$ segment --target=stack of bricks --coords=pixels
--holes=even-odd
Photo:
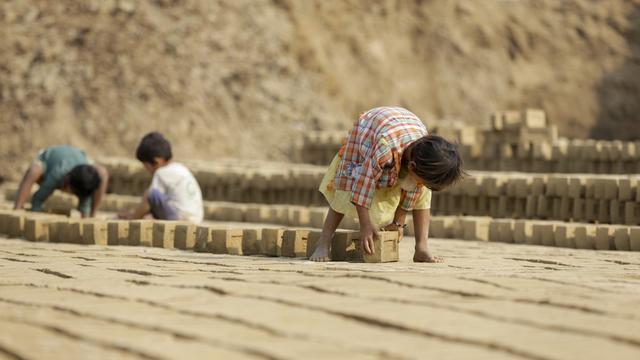
[[[458,144],[467,168],[476,170],[563,173],[607,174],[619,174],[640,173],[640,141],[615,141],[568,139],[558,137],[557,128],[549,123],[543,110],[527,109],[523,111],[502,111],[491,114],[488,127],[478,127],[459,122],[438,122],[428,130]],[[339,149],[347,133],[346,129],[342,132],[324,131],[313,132],[307,135],[297,157],[306,163],[321,165],[328,165]]]
[[[570,223],[558,221],[532,220],[497,219],[467,216],[467,217],[433,217],[430,226],[430,236],[434,238],[444,238],[511,243],[597,250],[640,251],[640,226],[606,225],[601,225],[582,223]]]
[[[308,165],[295,165],[284,163],[259,163],[238,161],[237,163],[224,164],[188,163],[202,190],[204,199],[212,201],[223,201],[247,203],[286,204],[299,204],[303,205],[324,204],[324,200],[317,190],[326,168]],[[140,195],[149,187],[150,177],[139,162],[124,159],[112,158],[101,158],[100,162],[104,164],[110,173],[110,179],[109,192],[124,195]]]
[[[510,173],[506,174],[474,172],[458,185],[444,191],[433,194],[432,205],[432,212],[437,215],[456,215],[489,216],[495,218],[536,219],[623,225],[640,225],[640,193],[639,189],[640,176],[543,174],[529,175],[522,173]]]
[[[307,229],[263,228],[228,228],[215,225],[197,226],[188,222],[176,221],[137,220],[129,221],[114,220],[110,221],[91,219],[87,220],[71,219],[61,216],[10,210],[0,210],[0,234],[15,238],[23,238],[29,241],[82,244],[89,245],[119,245],[153,247],[172,249],[191,250],[216,254],[241,255],[260,255],[296,258],[305,258],[315,247],[320,232]],[[332,251],[337,254],[335,260],[365,262],[385,262],[398,261],[398,244],[399,240],[397,232],[379,232],[380,236],[374,240],[375,254],[364,254],[358,247],[359,232],[342,230],[338,232]]]

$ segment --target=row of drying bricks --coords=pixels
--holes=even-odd
[[[485,217],[466,217],[445,216],[441,217],[433,217],[430,223],[429,236],[437,238],[451,238],[468,240],[485,241],[570,248],[598,250],[640,251],[640,226],[599,225],[580,223],[570,223],[553,221],[531,220],[496,219]]]
[[[173,221],[141,220],[126,221],[116,220],[111,221],[99,220],[76,220],[60,216],[14,211],[1,211],[0,216],[0,233],[12,238],[23,238],[29,241],[97,245],[122,245],[156,247],[235,255],[260,255],[296,258],[310,257],[322,232],[306,229],[263,228],[232,229],[213,225],[197,226],[189,222]],[[359,231],[339,230],[334,237],[332,244],[332,260],[337,261],[391,262],[398,261],[398,244],[399,238],[397,232],[379,232],[380,236],[374,241],[375,255],[363,254],[358,245]]]

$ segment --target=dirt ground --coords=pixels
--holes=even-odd
[[[90,0],[6,0],[0,4],[0,177],[15,179],[39,148],[66,142],[87,149],[94,157],[107,154],[131,156],[141,136],[152,129],[166,132],[180,158],[213,160],[224,157],[289,160],[292,147],[305,130],[345,128],[364,110],[379,105],[400,105],[410,108],[429,125],[440,119],[461,119],[476,124],[484,122],[490,112],[512,108],[542,107],[564,136],[639,139],[640,89],[640,17],[640,1],[536,0],[451,1],[341,0]]]
[[[50,359],[85,358],[89,352],[93,358],[152,359],[191,358],[250,358],[275,359],[323,358],[450,359],[607,359],[638,359],[640,355],[640,275],[639,253],[588,251],[434,239],[431,246],[447,260],[445,264],[417,265],[409,262],[411,245],[409,238],[401,243],[401,262],[389,264],[312,263],[304,260],[218,255],[135,247],[105,247],[36,243],[0,238],[0,358],[15,359],[45,358]]]

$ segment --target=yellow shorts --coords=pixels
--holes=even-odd
[[[329,189],[329,185],[333,180],[337,172],[341,159],[337,154],[332,161],[320,184],[319,190],[327,200],[331,208],[337,212],[353,218],[357,219],[357,212],[355,207],[351,201],[351,192],[337,189]],[[401,188],[398,182],[395,186],[376,190],[374,194],[372,205],[369,211],[369,215],[374,225],[383,226],[392,222],[394,217],[395,212],[400,202],[401,194]],[[415,209],[430,209],[432,190],[426,189],[416,203]]]

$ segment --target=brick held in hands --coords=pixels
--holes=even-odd
[[[374,238],[374,254],[368,254],[363,252],[363,259],[365,263],[373,263],[396,262],[399,260],[399,235],[397,231],[384,231],[378,233],[378,237]]]
[[[242,251],[243,255],[257,255],[262,253],[261,249],[262,247],[262,229],[244,229],[242,232]]]
[[[103,221],[87,221],[82,224],[83,229],[82,232],[82,243],[88,245],[108,245],[108,234],[107,223]]]
[[[243,255],[242,248],[243,233],[241,229],[213,229],[211,232],[211,241],[208,245],[208,250],[215,254]]]
[[[196,243],[196,225],[192,223],[188,222],[184,222],[176,224],[174,232],[174,247],[178,249],[185,250],[189,250],[193,249]]]
[[[281,256],[288,257],[302,257],[306,256],[307,250],[307,242],[309,234],[309,230],[284,230],[281,251]]]
[[[152,246],[153,236],[153,221],[149,220],[134,220],[129,222],[129,239],[128,244],[132,246],[145,246],[149,247]]]
[[[107,241],[108,245],[129,245],[129,221],[120,220],[107,221]]]
[[[281,256],[283,234],[285,230],[280,228],[274,229],[264,228],[262,234],[263,254],[269,256]]]

